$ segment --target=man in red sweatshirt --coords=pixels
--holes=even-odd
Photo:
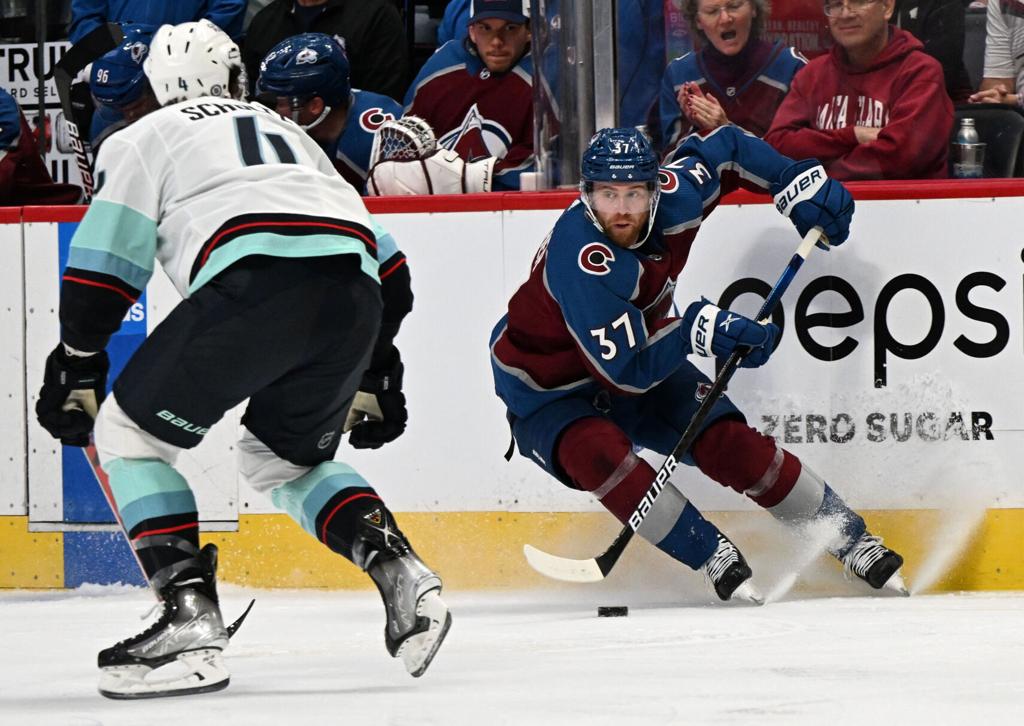
[[[764,138],[782,154],[795,158],[817,157],[830,176],[841,180],[946,178],[948,142],[953,120],[952,104],[946,92],[941,64],[923,52],[923,45],[909,33],[888,24],[896,0],[825,0],[824,9],[835,44],[830,54],[816,58],[795,75],[790,91],[776,113],[772,126]]]

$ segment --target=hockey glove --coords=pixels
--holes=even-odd
[[[37,421],[55,438],[59,438],[64,445],[84,447],[88,445],[89,439],[99,407],[105,397],[109,360],[106,351],[85,355],[75,355],[61,343],[51,353],[46,360],[43,384],[36,405]]]
[[[770,186],[777,210],[790,219],[802,237],[815,226],[820,226],[829,244],[817,243],[823,249],[842,244],[848,237],[850,224],[854,209],[854,202],[850,194],[839,181],[829,178],[820,164],[814,158],[793,163],[783,171],[778,181]]]
[[[408,161],[383,161],[373,167],[367,180],[367,193],[376,196],[444,194],[458,194],[490,191],[495,158],[491,157],[467,163],[455,151],[440,149],[423,159]]]
[[[772,323],[759,323],[728,310],[724,310],[702,297],[688,306],[682,318],[689,330],[692,353],[707,357],[726,358],[739,348],[748,350],[739,363],[740,367],[755,368],[765,364],[774,350],[780,331],[779,327]]]
[[[405,430],[408,417],[405,398],[401,390],[404,367],[396,356],[395,364],[385,371],[368,371],[364,374],[360,389],[355,396],[343,430],[350,433],[349,444],[356,449],[375,449],[398,438]]]

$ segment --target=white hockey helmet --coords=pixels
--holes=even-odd
[[[149,54],[144,63],[144,72],[161,107],[180,101],[206,96],[230,98],[232,76],[243,75],[238,84],[239,94],[244,91],[244,72],[238,47],[230,37],[209,20],[204,19],[196,22],[187,22],[176,25],[164,25],[159,28],[151,41]]]

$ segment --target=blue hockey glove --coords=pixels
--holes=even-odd
[[[43,384],[36,405],[36,412],[39,423],[55,438],[59,438],[64,445],[83,447],[87,446],[99,405],[104,401],[109,362],[106,352],[102,351],[89,356],[72,355],[61,342],[51,353],[46,360]]]
[[[823,168],[814,158],[793,163],[782,172],[778,181],[770,186],[777,210],[792,221],[801,237],[815,226],[820,226],[830,246],[841,245],[848,237],[850,224],[854,209],[854,199],[840,182],[828,177]],[[829,246],[819,242],[818,246],[825,249]]]
[[[774,350],[780,331],[779,327],[772,323],[761,324],[736,313],[718,307],[705,298],[688,305],[682,319],[689,329],[692,352],[707,357],[726,358],[739,348],[749,349],[739,363],[740,367],[755,368],[765,364]]]

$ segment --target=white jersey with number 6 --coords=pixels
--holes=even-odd
[[[184,298],[241,257],[255,254],[286,257],[311,257],[351,253],[360,255],[363,271],[377,281],[376,243],[369,214],[355,189],[341,178],[323,151],[295,123],[256,103],[201,97],[160,108],[110,137],[100,149],[96,166],[97,191],[91,205],[73,239],[68,267],[114,276],[141,292],[152,274],[156,258]]]

